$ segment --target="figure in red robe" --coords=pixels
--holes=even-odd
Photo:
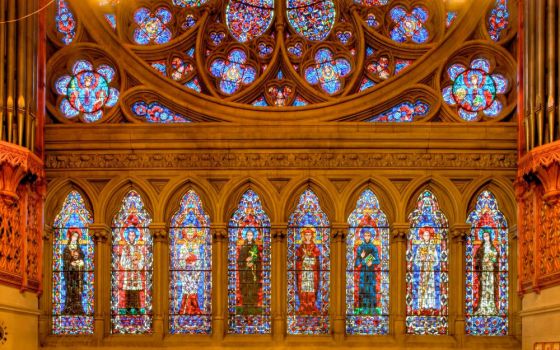
[[[316,234],[315,228],[311,227],[305,227],[302,231],[303,241],[296,251],[297,286],[297,290],[300,303],[298,313],[302,315],[312,315],[320,313],[317,307],[317,299],[319,287],[319,259],[320,251],[313,240]]]

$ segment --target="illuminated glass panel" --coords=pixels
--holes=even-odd
[[[448,322],[448,249],[447,245],[448,223],[445,215],[441,212],[436,198],[429,190],[425,190],[418,198],[416,209],[409,215],[410,229],[407,240],[406,263],[406,333],[411,334],[425,335],[429,334],[436,335],[447,334]]]
[[[239,42],[246,42],[261,36],[266,32],[272,22],[274,13],[274,0],[245,0],[241,1],[231,0],[228,3],[225,16],[227,25],[232,36]]]
[[[171,30],[167,26],[172,19],[172,14],[170,10],[164,7],[160,7],[153,12],[143,6],[134,12],[134,20],[138,26],[134,31],[134,41],[138,44],[142,45],[153,44],[163,44],[169,42],[172,36]]]
[[[242,85],[247,85],[251,83],[255,80],[257,72],[253,66],[247,64],[247,55],[242,49],[233,49],[228,54],[227,59],[217,58],[212,61],[210,65],[210,74],[219,80],[218,88],[225,94],[231,95],[240,89]]]
[[[73,40],[75,36],[76,32],[76,21],[74,15],[70,9],[66,0],[58,0],[57,3],[56,14],[55,18],[57,31],[61,34],[61,40],[65,45],[69,45]]]
[[[502,111],[503,107],[498,95],[507,93],[509,82],[502,74],[491,74],[491,68],[489,60],[485,58],[475,58],[471,63],[469,68],[459,63],[453,64],[447,68],[447,75],[451,81],[451,85],[444,88],[442,92],[443,98],[446,103],[451,106],[457,106],[459,116],[466,121],[472,121],[476,120],[480,112],[489,117],[495,117]]]
[[[318,198],[311,189],[307,189],[300,197],[298,204],[294,211],[290,216],[288,224],[288,252],[287,257],[288,279],[288,305],[287,316],[288,334],[328,334],[329,330],[330,249],[330,235],[329,221],[326,215],[321,209]]]
[[[335,23],[336,13],[335,4],[333,0],[322,0],[318,1],[312,0],[287,0],[287,15],[288,21],[292,28],[300,35],[311,41],[321,41],[327,38]]]
[[[414,103],[410,102],[403,102],[388,110],[367,120],[367,121],[372,122],[412,122],[415,118],[425,116],[429,111],[429,105],[419,100]]]
[[[64,98],[60,101],[59,108],[65,117],[69,118],[73,118],[81,114],[86,122],[95,122],[102,118],[106,107],[114,107],[118,101],[119,91],[115,88],[110,87],[110,84],[113,80],[116,74],[114,68],[105,64],[100,65],[95,68],[91,62],[87,60],[77,60],[74,64],[72,70],[72,75],[65,75],[58,78],[55,83],[56,92]]]
[[[259,196],[252,190],[247,190],[242,197],[239,204],[228,225],[228,332],[236,334],[268,334],[271,330],[271,249],[270,220],[264,211]]]
[[[507,27],[509,23],[509,16],[510,16],[508,8],[507,0],[496,0],[495,5],[492,9],[488,18],[488,32],[490,36],[493,41],[499,41],[502,37],[502,33]]]
[[[472,335],[507,335],[508,331],[508,227],[506,219],[499,209],[494,195],[489,191],[483,191],[478,197],[475,209],[470,214],[467,221],[472,227],[466,242],[466,264],[467,268],[466,287],[466,333]]]
[[[67,196],[53,224],[54,232],[52,268],[53,272],[52,311],[52,334],[76,335],[93,334],[94,328],[93,320],[94,306],[94,244],[87,229],[92,222],[91,216],[86,208],[82,196],[76,191],[72,191]]]
[[[152,282],[153,246],[152,237],[148,227],[151,222],[151,218],[146,210],[139,194],[132,189],[124,198],[120,209],[112,223],[112,266],[111,327],[112,333],[135,334],[150,333],[152,329]]]
[[[350,226],[346,241],[347,250],[346,255],[347,266],[346,271],[346,333],[366,335],[371,334],[389,334],[389,227],[386,216],[379,206],[379,202],[373,191],[368,189],[361,193],[354,211],[349,215],[348,222]]]
[[[429,13],[427,9],[423,7],[414,7],[411,12],[407,12],[405,8],[401,6],[397,6],[391,9],[390,14],[391,18],[394,22],[393,27],[390,33],[391,39],[399,43],[404,43],[409,41],[418,44],[425,43],[429,37],[429,33],[425,26],[429,16]]]
[[[179,209],[171,219],[169,236],[170,262],[169,308],[170,314],[169,331],[173,334],[180,333],[197,334],[211,334],[211,298],[212,282],[211,278],[212,256],[212,238],[209,227],[210,223],[209,217],[205,213],[200,198],[194,191],[190,189],[181,200]]]
[[[317,84],[327,93],[332,95],[340,91],[343,85],[343,78],[350,74],[351,68],[350,62],[345,58],[335,58],[331,50],[327,48],[320,48],[315,55],[315,63],[305,69],[305,77],[308,82],[313,85]]]
[[[134,103],[131,107],[132,112],[137,116],[142,118],[151,123],[160,123],[164,124],[171,123],[181,123],[190,122],[189,119],[173,111],[168,108],[157,102],[147,103],[143,101],[139,101]]]

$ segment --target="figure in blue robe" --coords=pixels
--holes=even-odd
[[[376,269],[376,265],[380,265],[380,261],[377,247],[372,243],[372,234],[371,229],[363,229],[363,237],[364,239],[357,249],[355,263],[355,267],[360,269],[358,303],[361,314],[368,315],[374,315],[377,304],[376,281],[377,274]]]

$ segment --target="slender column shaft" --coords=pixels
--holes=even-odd
[[[547,107],[547,132],[545,136],[546,141],[550,142],[554,140],[555,136],[556,108],[556,102],[555,98],[556,94],[556,57],[557,53],[556,46],[556,37],[555,33],[556,21],[556,0],[547,0],[547,42],[546,46],[547,52],[547,88],[548,92]]]

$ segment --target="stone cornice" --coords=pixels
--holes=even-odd
[[[13,144],[0,141],[0,166],[7,164],[13,167],[21,167],[24,171],[43,178],[44,175],[43,162],[34,154],[27,149]]]
[[[69,152],[50,154],[46,156],[46,166],[47,170],[74,169],[136,169],[161,168],[184,169],[243,169],[250,168],[267,169],[312,168],[320,169],[329,168],[394,168],[423,169],[427,168],[446,169],[516,169],[517,155],[513,152],[479,153],[474,152],[470,153],[411,153],[339,152],[321,152],[299,153],[280,152],[262,153],[244,153],[222,152],[203,153],[199,152],[182,153],[174,152],[166,153],[146,151],[136,152],[116,153],[112,152],[84,153]]]
[[[548,167],[555,163],[560,164],[560,141],[552,143],[538,147],[529,152],[525,155],[519,160],[519,175],[524,175],[537,172],[538,169],[544,167]]]

